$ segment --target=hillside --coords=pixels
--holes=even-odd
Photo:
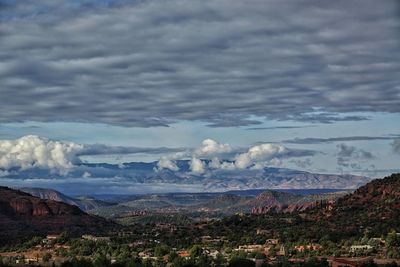
[[[5,187],[0,187],[0,243],[5,243],[12,240],[26,239],[34,235],[54,234],[66,231],[73,233],[102,232],[115,225],[101,218],[86,214],[75,206],[52,200],[44,200],[21,191],[15,190]]]
[[[301,195],[273,190],[266,190],[255,197],[249,197],[239,196],[231,193],[229,194],[223,194],[206,203],[197,206],[196,208],[198,209],[217,212],[227,215],[237,213],[246,213],[263,214],[271,211],[282,212],[290,212],[302,210],[315,206],[318,201],[325,200],[335,200],[349,192],[343,191],[332,193]]]
[[[61,202],[79,207],[82,211],[87,211],[99,208],[113,205],[114,204],[103,201],[87,196],[77,197],[75,198],[67,196],[57,191],[52,189],[42,188],[20,188],[19,190],[40,198],[50,200]]]
[[[393,229],[400,233],[400,174],[394,174],[383,179],[377,179],[361,187],[354,192],[343,196],[332,204],[327,201],[319,201],[314,207],[304,210],[298,210],[292,213],[271,212],[271,211],[258,215],[231,216],[209,225],[205,231],[217,235],[227,235],[229,239],[238,240],[249,234],[255,235],[256,229],[262,229],[272,237],[278,238],[290,242],[295,242],[299,240],[313,240],[313,242],[325,242],[328,240],[336,242],[353,238],[360,238],[366,235],[373,237],[381,237]]]
[[[89,211],[90,213],[110,218],[130,216],[128,214],[137,214],[139,212],[164,214],[179,213],[195,215],[201,213],[205,216],[218,217],[223,217],[232,215],[236,213],[252,213],[261,214],[272,210],[277,211],[290,212],[307,209],[314,206],[318,201],[325,200],[334,200],[348,193],[347,191],[341,191],[328,193],[310,194],[296,194],[271,190],[252,190],[249,192],[245,191],[234,191],[222,193],[179,193],[161,194],[141,195],[132,196],[117,205],[101,207]],[[313,193],[319,191],[309,191]],[[301,189],[295,192],[301,192]]]
[[[377,235],[388,229],[395,229],[400,233],[400,174],[392,174],[392,175],[383,179],[377,179],[357,189],[354,193],[339,199],[329,216],[335,218],[336,221],[343,223],[349,231],[359,231],[359,227],[367,228],[368,226],[370,232]],[[351,223],[345,223],[350,217],[351,219]]]

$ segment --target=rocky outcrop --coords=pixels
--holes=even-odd
[[[319,206],[323,207],[327,207],[331,208],[332,203],[339,198],[348,194],[349,193],[345,191],[341,192],[321,194],[309,195],[304,196],[274,191],[266,191],[257,197],[255,204],[251,211],[254,214],[265,214],[271,212],[285,212],[283,213],[301,212],[311,208]]]
[[[57,191],[52,189],[38,188],[20,188],[19,190],[42,199],[49,200],[66,203],[66,204],[73,205],[78,207],[82,210],[86,212],[96,208],[114,205],[114,203],[110,203],[102,201],[89,197],[85,197],[75,198],[67,196]]]
[[[33,235],[52,234],[67,231],[73,233],[88,233],[92,232],[97,233],[115,226],[115,225],[99,217],[89,215],[79,209],[78,207],[51,200],[45,200],[35,197],[23,192],[5,187],[0,187],[0,242],[11,241],[18,238],[26,238]]]

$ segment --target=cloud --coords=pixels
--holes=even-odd
[[[113,146],[109,146],[101,144],[93,144],[89,145],[84,145],[83,149],[79,153],[79,155],[83,155],[87,156],[92,155],[100,155],[123,154],[141,154],[139,153],[148,154],[163,154],[168,153],[179,152],[185,150],[184,148],[175,148],[157,147],[153,148],[149,147],[135,147]]]
[[[235,157],[235,166],[240,169],[244,169],[256,163],[263,162],[288,153],[287,149],[281,145],[273,144],[263,144],[257,145],[252,147],[245,153],[240,154]]]
[[[247,149],[241,148],[234,148],[228,144],[223,144],[211,139],[205,139],[199,148],[182,152],[176,153],[161,157],[161,158],[158,164],[158,169],[169,169],[175,171],[179,170],[179,168],[176,164],[176,160],[191,159],[190,164],[190,168],[192,172],[203,173],[209,168],[211,170],[221,169],[226,170],[241,170],[250,168],[259,169],[263,168],[269,165],[273,165],[277,166],[282,164],[282,159],[309,156],[313,156],[317,152],[309,150],[291,149],[278,144],[266,143],[254,145]]]
[[[218,155],[231,153],[234,149],[228,144],[221,144],[211,139],[206,139],[202,141],[202,146],[194,151],[194,154],[200,157]]]
[[[36,121],[45,122],[64,121],[144,127],[167,126],[176,121],[199,121],[213,127],[228,127],[260,124],[260,120],[269,119],[330,123],[338,121],[356,121],[368,119],[352,112],[400,112],[398,103],[400,88],[398,77],[400,70],[398,1],[355,0],[338,3],[330,1],[319,2],[300,0],[234,2],[228,0],[206,1],[182,0],[160,1],[48,1],[30,0],[26,1],[9,1],[0,8],[1,37],[0,46],[0,84],[2,101],[0,123],[22,121]]]
[[[384,140],[391,140],[395,139],[399,137],[399,135],[394,135],[390,136],[351,136],[341,137],[319,138],[297,138],[289,140],[284,140],[283,143],[304,144],[313,144],[330,143],[334,142],[353,141],[363,141]]]
[[[190,168],[192,172],[201,174],[204,173],[205,169],[205,165],[203,161],[194,157],[193,157],[190,162]]]
[[[245,129],[247,130],[271,130],[288,129],[295,129],[308,128],[313,126],[273,126],[271,127],[255,127]]]
[[[345,121],[361,121],[368,120],[369,118],[365,116],[354,115],[348,116],[343,116],[337,113],[319,112],[309,112],[311,113],[306,113],[294,114],[290,115],[289,118],[295,121],[300,121],[312,123],[323,123],[328,124],[336,122]]]
[[[337,145],[338,152],[337,153],[337,163],[339,167],[350,167],[351,169],[355,169],[359,170],[362,169],[361,165],[359,164],[373,159],[376,157],[370,152],[366,151],[362,149],[359,149],[353,146],[351,146],[347,145],[343,143]]]
[[[213,157],[218,161],[218,157],[228,157],[239,150],[233,148],[228,144],[221,144],[214,140],[208,138],[208,139],[203,140],[201,146],[197,148],[193,149],[188,149],[167,155],[168,156],[162,156],[157,166],[158,170],[165,169],[169,169],[178,172],[179,168],[176,164],[176,160],[186,159],[191,158],[191,165],[190,165],[192,172],[204,172],[205,164],[198,158],[209,159]]]
[[[337,147],[339,150],[339,152],[337,154],[338,156],[343,157],[352,157],[362,159],[370,159],[374,158],[374,157],[371,152],[368,152],[362,149],[357,149],[356,147],[347,145],[342,143],[342,144],[337,145]]]
[[[309,158],[307,158],[303,160],[299,159],[294,159],[290,160],[290,162],[301,168],[305,169],[313,165],[313,163],[311,159]]]
[[[278,166],[282,164],[281,161],[282,158],[301,157],[314,155],[316,153],[314,151],[302,150],[290,149],[278,144],[273,144],[267,143],[265,144],[261,144],[250,147],[248,151],[244,153],[238,154],[235,158],[234,164],[237,169],[245,169],[251,166],[255,165],[256,168],[264,167],[269,164]]]
[[[54,172],[61,173],[69,172],[73,168],[82,163],[79,157],[84,156],[123,154],[136,154],[140,153],[147,154],[157,154],[176,153],[178,156],[184,150],[181,148],[168,148],[162,147],[150,148],[111,146],[96,144],[79,144],[72,142],[56,141],[34,135],[29,135],[13,140],[0,140],[0,176],[5,176],[11,174],[6,170],[20,169],[24,170],[28,169],[37,168],[48,169]],[[159,164],[177,171],[178,168],[163,158]]]
[[[188,153],[187,151],[182,151],[184,152],[179,152],[163,156],[158,160],[157,165],[156,172],[157,170],[159,171],[163,169],[168,169],[172,171],[178,171],[181,169],[177,166],[176,161],[177,160],[187,157]]]
[[[4,170],[10,170],[15,168],[24,170],[34,168],[41,168],[50,169],[61,173],[69,170],[76,164],[81,162],[77,156],[77,155],[83,148],[83,146],[72,142],[68,142],[54,141],[32,135],[28,136],[25,136],[15,140],[0,140],[0,168]]]
[[[398,153],[396,154],[400,154],[400,138],[395,140],[391,143],[391,144],[393,152]]]
[[[174,171],[178,171],[179,169],[179,168],[174,161],[167,157],[161,157],[159,161],[157,163],[157,167],[159,170],[164,169],[168,169]]]

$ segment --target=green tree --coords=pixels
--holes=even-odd
[[[166,255],[171,251],[170,247],[169,247],[166,245],[159,245],[161,246],[156,246],[154,250],[154,256],[157,257],[161,257]]]
[[[386,238],[386,244],[389,248],[396,247],[400,246],[400,237],[396,232],[395,230],[391,230],[393,231],[389,232]]]
[[[98,254],[94,256],[93,263],[94,267],[109,267],[111,264],[110,260],[103,254]]]
[[[199,245],[194,245],[190,250],[189,252],[192,258],[196,258],[201,256],[203,253],[203,248]]]
[[[52,259],[52,254],[48,252],[42,257],[43,262],[47,263],[48,262]]]
[[[255,262],[251,260],[242,258],[234,258],[229,262],[228,267],[255,267]]]
[[[266,259],[266,258],[265,254],[261,252],[257,252],[255,256],[255,259]]]

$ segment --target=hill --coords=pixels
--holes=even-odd
[[[0,187],[0,245],[17,240],[20,241],[36,235],[55,234],[65,231],[72,233],[89,233],[91,232],[98,233],[114,227],[114,224],[96,216],[88,215],[75,206],[52,200],[44,200],[24,192],[4,187]]]
[[[141,212],[163,214],[178,213],[189,214],[202,217],[223,217],[232,215],[236,213],[252,213],[260,214],[268,212],[272,210],[278,211],[289,212],[306,209],[314,206],[318,201],[325,200],[334,200],[348,193],[347,191],[338,191],[330,193],[310,194],[296,194],[271,190],[245,190],[243,191],[234,191],[219,193],[179,193],[139,195],[127,197],[117,205],[101,207],[89,211],[90,213],[110,218],[124,217],[137,214]],[[311,193],[318,192],[317,190],[312,190]],[[301,193],[301,190],[295,191]]]
[[[79,207],[82,211],[87,211],[95,209],[102,207],[112,206],[114,204],[109,202],[101,201],[89,196],[83,196],[74,198],[65,195],[57,191],[52,189],[42,188],[20,188],[19,190],[40,198],[50,200],[61,202]]]
[[[361,187],[352,193],[343,196],[334,202],[324,201],[318,201],[314,207],[304,210],[297,210],[291,213],[284,213],[271,210],[260,215],[249,215],[233,216],[225,218],[220,221],[208,225],[205,231],[207,233],[212,233],[217,236],[224,235],[228,236],[228,240],[240,240],[252,236],[256,236],[256,229],[261,229],[268,234],[269,238],[273,237],[278,238],[287,242],[296,242],[299,240],[311,240],[314,242],[323,242],[330,241],[337,242],[354,238],[360,238],[364,236],[377,237],[385,236],[389,231],[394,230],[400,233],[400,174],[394,174],[383,179],[377,179]]]
[[[262,193],[254,197],[248,196],[242,196],[231,193],[221,194],[208,202],[197,206],[194,208],[211,212],[219,212],[220,214],[231,215],[235,213],[244,213],[263,214],[271,211],[282,212],[291,212],[303,210],[313,207],[320,201],[325,200],[335,200],[349,192],[345,191],[341,191],[333,193],[324,193],[318,194],[302,195],[272,190],[264,190]]]
[[[392,175],[383,179],[377,179],[361,187],[351,194],[339,199],[333,209],[328,215],[344,225],[348,231],[358,232],[362,227],[376,236],[389,229],[395,229],[400,233],[400,174],[392,174]],[[346,220],[352,222],[346,224]]]

